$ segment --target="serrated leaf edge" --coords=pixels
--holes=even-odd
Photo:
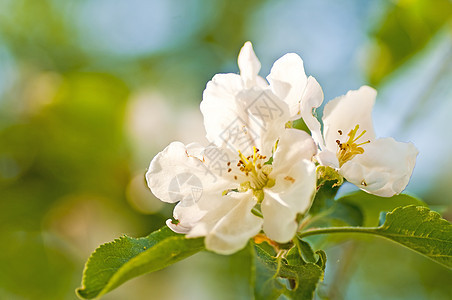
[[[100,250],[120,242],[121,241],[125,239],[136,239],[127,235],[123,235],[118,238],[115,238],[113,241],[107,242],[98,246],[91,254],[85,264],[82,276],[82,280],[81,287],[76,288],[76,293],[80,298],[85,299],[82,295],[78,294],[82,291],[86,289],[87,273],[87,272],[92,261],[98,255]],[[142,239],[146,239],[146,237],[139,237],[141,238],[136,238],[137,240]],[[142,252],[133,257],[133,258],[141,254]],[[149,248],[147,250],[143,249],[143,252],[148,250]]]

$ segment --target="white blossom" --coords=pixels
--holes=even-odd
[[[360,89],[351,91],[346,94],[335,99],[326,104],[323,113],[323,136],[320,132],[320,124],[311,113],[304,116],[306,122],[313,133],[313,137],[321,149],[317,156],[319,163],[336,168],[343,177],[365,191],[379,196],[390,197],[403,191],[408,183],[414,168],[418,151],[412,143],[397,142],[392,138],[376,138],[372,121],[372,110],[376,97],[376,89],[363,85]],[[315,108],[322,103],[307,103],[304,105]]]
[[[207,85],[201,105],[207,137],[211,144],[205,148],[197,144],[184,145],[178,142],[173,142],[153,159],[146,175],[148,185],[154,194],[163,201],[177,204],[172,215],[176,221],[167,220],[167,224],[173,231],[185,234],[188,238],[205,237],[206,248],[221,254],[230,254],[244,247],[249,239],[263,230],[270,239],[283,243],[290,241],[297,231],[297,214],[304,214],[310,207],[316,182],[313,158],[317,150],[313,139],[305,132],[284,126],[290,117],[291,106],[287,104],[288,99],[301,99],[306,90],[295,86],[283,86],[282,82],[269,79],[270,85],[258,75],[260,64],[252,48],[251,43],[247,42],[240,51],[238,62],[241,74],[217,74]],[[287,55],[276,61],[269,78],[275,72],[284,73],[284,67],[289,74],[291,69]],[[285,95],[277,93],[283,90]]]

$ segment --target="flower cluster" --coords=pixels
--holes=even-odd
[[[261,65],[254,52],[251,43],[247,41],[241,50],[238,59],[240,74],[218,74],[207,84],[200,107],[202,112],[209,145],[172,143],[153,159],[146,175],[147,183],[154,195],[163,201],[176,204],[172,219],[166,222],[173,231],[184,234],[189,238],[204,237],[206,248],[221,254],[230,254],[243,248],[251,238],[263,231],[268,238],[278,243],[288,243],[297,232],[299,216],[307,214],[315,196],[317,179],[316,168],[324,166],[334,169],[338,174],[367,192],[386,197],[398,194],[406,187],[414,167],[417,151],[411,143],[400,143],[391,138],[375,138],[371,117],[371,112],[377,92],[368,86],[352,91],[327,103],[323,112],[323,129],[314,112],[323,103],[323,92],[317,81],[312,76],[306,77],[302,59],[295,53],[286,54],[275,62],[266,80],[258,75]],[[291,122],[302,118],[312,134],[291,127]]]

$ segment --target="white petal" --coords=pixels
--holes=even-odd
[[[292,239],[295,234],[297,228],[296,217],[298,213],[304,214],[310,208],[312,201],[312,196],[316,187],[316,181],[315,166],[311,161],[302,160],[293,166],[291,170],[285,174],[281,174],[276,177],[276,183],[274,187],[270,189],[265,189],[265,196],[261,206],[264,219],[264,223],[263,228],[268,237],[278,242],[285,243]]]
[[[408,183],[415,165],[416,158],[418,151],[414,145],[410,143],[397,142],[392,138],[382,138],[373,141],[363,147],[365,152],[356,156],[351,160],[345,163],[340,170],[340,173],[348,180],[367,192],[384,197],[390,197],[403,191]]]
[[[358,135],[364,130],[367,132],[358,141],[374,140],[375,136],[374,129],[373,129],[371,112],[376,98],[376,90],[367,86],[363,86],[358,90],[350,91],[345,95],[337,98],[327,103],[324,109],[323,123],[324,125],[324,136],[327,149],[335,153],[337,149],[336,139],[344,143],[348,138],[347,134],[354,129],[356,125],[359,125]]]
[[[317,161],[321,164],[319,165],[328,166],[337,169],[339,168],[339,162],[337,158],[336,154],[326,149],[319,152],[316,157]]]
[[[146,174],[146,179],[149,187],[155,196],[163,201],[172,203],[182,201],[184,206],[190,206],[199,201],[203,194],[211,190],[221,192],[232,184],[228,178],[220,175],[225,171],[214,169],[210,160],[198,155],[203,154],[201,146],[193,144],[186,146],[179,142],[173,142],[154,157]],[[224,168],[227,168],[227,162],[224,162]]]
[[[181,222],[177,225],[182,225],[185,227],[190,229],[187,235],[187,237],[191,238],[205,236],[215,227],[217,223],[235,207],[239,204],[240,200],[232,194],[223,195],[218,193],[211,193],[204,196],[195,206],[189,207],[176,207],[174,211],[174,218]]]
[[[292,119],[296,119],[300,117],[299,113],[300,111],[300,102],[307,83],[307,77],[305,73],[302,59],[296,53],[288,53],[276,61],[273,66],[270,73],[267,78],[274,93],[288,104],[289,108],[290,116]]]
[[[284,173],[280,171],[275,178],[275,185],[270,190],[274,193],[278,194],[280,199],[293,210],[299,213],[305,213],[310,206],[311,202],[311,197],[316,187],[316,178],[315,165],[313,162],[306,160],[300,160],[293,164],[292,168]]]
[[[254,52],[251,42],[247,41],[241,49],[238,58],[238,64],[240,71],[240,76],[241,76],[246,88],[250,88],[256,84],[257,75],[260,71],[261,65],[257,57]]]
[[[275,152],[273,158],[273,175],[274,175],[280,172],[285,172],[289,170],[294,164],[302,159],[306,159],[310,161],[317,152],[317,148],[313,140],[310,135],[303,131],[298,129],[287,128],[283,132],[279,139],[277,150]]]
[[[231,162],[236,164],[239,159],[239,154],[236,152],[232,152],[225,148],[219,148],[214,145],[210,145],[206,147],[202,153],[202,159],[204,163],[208,170],[206,171],[210,177],[217,179],[212,181],[220,180],[224,180],[232,182],[234,176],[228,172]],[[228,188],[234,188],[233,186]]]
[[[206,236],[205,240],[206,248],[220,254],[231,254],[245,247],[250,238],[256,235],[261,229],[263,220],[251,213],[251,210],[255,204],[255,201],[252,197],[251,191],[246,193],[234,193],[230,195],[238,200],[238,204],[227,212],[215,225]]]
[[[189,232],[191,228],[189,227],[187,227],[181,224],[174,224],[171,219],[167,219],[169,220],[166,220],[166,225],[173,231],[180,234],[185,234]]]
[[[242,153],[252,153],[253,146],[257,147],[263,151],[270,151],[271,152],[271,145],[267,146],[266,140],[271,140],[275,141],[277,137],[275,130],[279,130],[284,129],[284,125],[287,121],[288,117],[288,111],[287,104],[279,99],[268,89],[263,89],[256,86],[251,89],[244,89],[243,86],[239,86],[237,81],[233,74],[221,74],[215,76],[212,81],[208,83],[201,104],[201,110],[204,116],[204,123],[207,133],[207,138],[218,146],[223,148],[227,148],[236,153],[239,149]]]
[[[209,141],[212,142],[221,147],[224,142],[220,138],[225,129],[235,122],[237,118],[237,111],[243,110],[243,107],[238,104],[236,97],[239,92],[243,90],[243,83],[241,77],[235,74],[216,74],[210,82],[208,82],[203,94],[203,99],[200,105],[200,108],[204,118],[204,124],[206,131],[206,136]]]
[[[263,90],[258,88],[255,88],[241,92],[238,97],[240,102],[244,104],[245,108],[245,113],[242,117],[247,121],[247,126],[251,135],[256,134],[256,138],[253,138],[255,146],[261,149],[261,153],[270,156],[271,154],[271,149],[279,136],[281,131],[285,130],[285,125],[288,119],[288,108],[287,104],[275,96],[270,89]]]
[[[257,87],[259,87],[263,89],[265,89],[269,87],[269,85],[267,81],[263,77],[259,76],[257,76],[256,79],[256,83]]]
[[[167,226],[172,230],[177,233],[185,234],[189,233],[192,229],[197,223],[207,212],[200,210],[196,204],[191,206],[185,207],[187,206],[181,206],[181,202],[174,208],[173,215],[174,219],[177,220],[177,224],[173,223],[171,219],[168,219],[166,222]]]
[[[269,238],[273,240],[281,243],[285,243],[289,241],[293,238],[295,234],[297,229],[296,214],[290,207],[283,205],[281,200],[277,200],[278,196],[277,194],[273,194],[270,192],[266,192],[264,199],[261,206],[264,217],[263,229],[265,233]]]
[[[324,96],[323,91],[321,87],[314,77],[309,76],[307,81],[307,85],[301,100],[301,116],[309,129],[314,140],[323,150],[324,144],[323,137],[321,133],[321,127],[320,123],[317,119],[313,114],[318,107],[322,104]]]
[[[218,190],[210,189],[203,192],[198,201],[186,203],[184,202],[179,202],[174,209],[173,214],[174,219],[178,220],[177,225],[168,220],[167,225],[175,232],[187,234],[188,238],[198,237],[207,235],[223,217],[229,213],[233,208],[239,204],[240,200],[234,193],[231,193],[224,195],[222,190]],[[247,198],[251,198],[250,194]]]

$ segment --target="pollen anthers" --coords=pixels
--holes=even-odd
[[[343,143],[340,142],[340,140],[335,140],[338,145],[338,149],[336,155],[338,159],[340,168],[346,162],[350,160],[354,157],[359,154],[363,154],[364,150],[361,146],[365,144],[370,143],[370,140],[359,143],[356,142],[367,132],[364,130],[357,136],[359,129],[359,124],[357,124],[354,129],[353,129],[348,133],[348,137],[349,137],[347,141]],[[338,130],[339,135],[342,135],[344,133],[340,130]]]
[[[241,151],[238,151],[239,159],[236,166],[241,173],[248,179],[240,184],[239,192],[244,192],[248,190],[248,189],[252,189],[254,194],[260,203],[263,199],[263,193],[262,189],[265,187],[272,187],[275,183],[274,179],[270,178],[269,175],[273,169],[270,164],[265,164],[267,158],[265,155],[261,155],[256,147],[253,147],[253,154],[249,156],[245,157]],[[231,162],[228,162],[228,172],[232,172],[235,166],[231,166]],[[236,174],[233,179],[237,180],[239,179]],[[243,178],[242,176],[239,178]]]

